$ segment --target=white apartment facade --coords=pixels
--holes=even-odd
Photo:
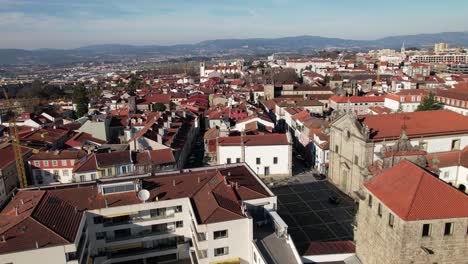
[[[39,259],[47,259],[48,263],[119,263],[127,261],[144,261],[150,263],[183,260],[201,264],[216,263],[267,263],[263,254],[255,245],[254,217],[250,213],[260,210],[268,216],[277,233],[286,232],[288,228],[275,212],[277,204],[276,197],[247,166],[240,164],[235,165],[214,167],[162,175],[125,177],[119,180],[112,179],[78,185],[70,184],[57,191],[53,187],[20,191],[9,205],[0,213],[2,216],[0,232],[4,245],[0,250],[0,262],[20,264],[33,262]],[[286,242],[282,244],[295,260],[290,263],[302,263],[290,239],[286,233]],[[243,185],[243,178],[255,186],[256,194],[244,200],[236,198],[251,187]],[[28,234],[20,233],[10,224],[5,224],[8,220],[27,226]],[[36,206],[35,213],[29,215],[21,207]],[[231,207],[218,201],[221,197],[231,201]],[[25,239],[30,239],[31,243],[21,243]],[[52,206],[57,203],[61,204],[60,208]],[[11,232],[16,232],[15,236],[11,238]],[[13,214],[17,209],[17,217]],[[37,226],[36,221],[43,225]]]
[[[266,135],[252,135],[232,137],[221,137],[217,139],[217,164],[223,164],[240,163],[245,162],[258,175],[264,177],[290,177],[292,174],[292,149],[291,140],[289,134],[270,134]]]

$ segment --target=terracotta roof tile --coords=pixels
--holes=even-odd
[[[406,160],[404,160],[395,166],[384,171],[378,176],[364,184],[367,189],[403,220],[408,221],[439,219],[462,218],[468,217],[468,196],[439,179],[434,175],[429,172]]]

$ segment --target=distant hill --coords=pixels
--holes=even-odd
[[[135,46],[131,45],[111,44],[86,46],[81,48],[64,50],[56,49],[25,50],[15,49],[0,49],[0,65],[31,64],[61,64],[94,61],[115,61],[148,56],[190,55],[199,56],[208,56],[222,54],[263,54],[282,51],[301,52],[329,48],[362,50],[380,48],[400,48],[404,41],[407,47],[428,47],[438,42],[445,42],[453,46],[468,46],[468,32],[446,32],[444,33],[395,36],[374,40],[353,40],[315,36],[302,36],[278,38],[225,39],[215,40],[209,40],[193,44],[165,46],[157,45]]]

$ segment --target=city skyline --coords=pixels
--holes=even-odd
[[[194,43],[205,40],[235,38],[271,38],[304,35],[311,35],[361,40],[368,40],[397,35],[459,31],[467,31],[468,18],[464,17],[464,12],[468,7],[468,2],[453,0],[450,5],[433,1],[416,1],[406,2],[399,0],[388,3],[375,3],[366,0],[358,1],[303,1],[263,0],[252,3],[248,1],[205,1],[194,3],[183,1],[140,1],[136,4],[123,1],[101,1],[97,3],[88,0],[77,3],[67,3],[63,1],[0,0],[0,33],[3,37],[0,43],[0,48],[21,48],[26,49],[49,48],[74,48],[89,45],[114,43],[137,45],[165,45]],[[432,14],[430,28],[426,19],[422,19]]]

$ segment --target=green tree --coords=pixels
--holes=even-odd
[[[140,80],[133,78],[132,79],[128,84],[127,87],[127,92],[134,92],[138,89],[142,88],[143,87],[143,83]]]
[[[327,75],[324,77],[324,81],[323,79],[324,84],[328,85],[329,84],[331,79],[329,75]]]
[[[152,109],[153,111],[158,112],[162,112],[166,110],[166,106],[163,103],[159,102],[154,104],[153,103]]]
[[[175,110],[177,107],[177,105],[173,102],[171,100],[170,104],[170,108],[171,110]]]
[[[88,98],[86,89],[83,83],[79,83],[75,88],[73,94],[73,103],[76,104],[76,113],[77,117],[81,117],[87,114],[88,112],[88,106],[89,100]]]
[[[421,101],[420,105],[417,107],[416,111],[426,111],[437,110],[442,109],[443,106],[435,99],[435,94],[432,92],[430,92],[428,96],[429,97],[427,97]]]

